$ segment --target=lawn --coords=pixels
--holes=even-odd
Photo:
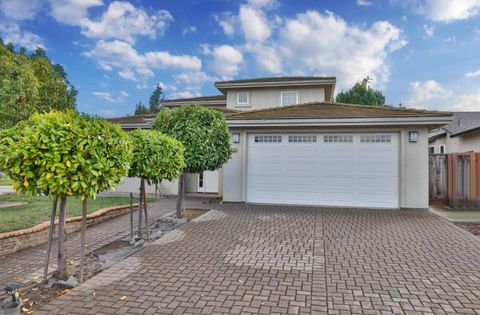
[[[10,178],[4,177],[5,178],[0,178],[0,186],[10,186],[14,183],[13,182]]]
[[[50,219],[52,203],[52,198],[45,196],[37,196],[33,197],[27,196],[5,195],[0,195],[0,203],[5,202],[26,202],[26,204],[10,207],[0,208],[0,233],[27,228]],[[89,200],[88,205],[88,212],[90,213],[103,208],[129,204],[129,197],[106,196],[99,197],[95,200]],[[81,215],[81,200],[76,198],[70,197],[67,202],[67,216],[69,217]],[[147,198],[148,202],[154,201],[154,198]],[[134,202],[138,202],[137,198]]]

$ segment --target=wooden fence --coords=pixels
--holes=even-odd
[[[430,154],[429,159],[429,196],[431,205],[448,205],[459,208],[468,207],[472,206],[476,207],[480,207],[480,153],[470,152],[468,153],[434,154]]]

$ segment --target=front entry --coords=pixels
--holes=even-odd
[[[219,183],[219,175],[218,170],[214,170],[216,171],[205,171],[202,173],[198,174],[197,179],[197,192],[206,193],[218,193]]]

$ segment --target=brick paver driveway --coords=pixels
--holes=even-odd
[[[426,211],[393,211],[233,205],[221,205],[200,218],[168,234],[151,245],[46,306],[43,314],[109,313],[113,314],[214,313],[237,314],[325,314],[442,314],[453,313],[480,314],[480,239]]]

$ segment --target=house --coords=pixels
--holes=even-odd
[[[480,152],[480,112],[453,112],[453,120],[448,124],[432,131],[429,138],[429,153],[461,153],[473,151]]]
[[[198,104],[224,111],[227,122],[232,133],[233,157],[217,172],[190,175],[187,181],[187,191],[219,192],[225,202],[235,202],[391,208],[428,208],[428,136],[430,131],[451,121],[451,114],[443,112],[387,107],[376,107],[333,103],[336,77],[274,77],[215,82],[215,87],[223,94],[209,97],[165,101],[164,106],[172,108],[187,104]],[[144,116],[143,121],[148,124],[149,117]]]

